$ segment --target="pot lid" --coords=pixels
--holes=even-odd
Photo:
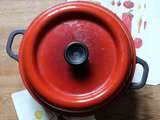
[[[42,98],[50,104],[64,108],[74,109],[87,108],[100,103],[110,98],[122,85],[127,78],[129,76],[132,62],[132,54],[130,42],[131,38],[122,22],[116,16],[108,10],[100,6],[86,2],[69,2],[51,8],[45,11],[36,18],[27,29],[20,47],[19,60],[20,71],[23,79],[25,79]]]

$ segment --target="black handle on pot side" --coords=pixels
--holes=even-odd
[[[136,64],[140,64],[143,68],[143,72],[142,77],[140,82],[133,82],[130,87],[132,88],[130,89],[139,89],[145,86],[148,76],[149,71],[149,67],[146,61],[145,61],[138,57],[136,57]]]
[[[6,48],[6,50],[9,56],[17,61],[18,61],[18,55],[13,52],[12,47],[13,41],[15,37],[15,36],[20,34],[24,35],[25,30],[23,29],[19,30],[16,30],[10,33],[7,43]]]
[[[136,63],[142,65],[143,69],[143,72],[142,77],[140,82],[136,83],[132,83],[130,87],[130,88],[135,89],[139,89],[143,87],[144,87],[144,86],[146,83],[148,75],[149,69],[147,62],[146,62],[140,58],[138,57],[136,57]],[[20,30],[16,30],[10,33],[7,43],[6,48],[6,50],[9,56],[17,61],[18,61],[18,55],[13,52],[12,49],[13,39],[14,41],[15,36],[20,34],[24,35],[25,31],[26,30],[22,29]]]

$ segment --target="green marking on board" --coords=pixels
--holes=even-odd
[[[37,110],[35,113],[35,115],[36,119],[41,120],[43,116],[43,114],[44,114],[42,110]]]

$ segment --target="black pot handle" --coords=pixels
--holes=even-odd
[[[142,65],[143,69],[143,73],[142,76],[141,81],[137,83],[135,82],[132,83],[131,86],[132,89],[139,89],[145,86],[147,79],[149,71],[149,67],[146,61],[145,61],[138,57],[136,57],[136,63]]]
[[[13,41],[16,35],[20,34],[24,35],[25,30],[23,29],[19,29],[21,30],[16,30],[10,33],[7,43],[6,48],[6,50],[9,56],[17,61],[18,61],[18,55],[13,52],[12,47]]]

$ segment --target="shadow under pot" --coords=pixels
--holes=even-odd
[[[59,113],[70,115],[79,115],[77,116],[92,114],[97,110],[110,103],[121,93],[129,89],[129,88],[136,89],[142,88],[145,84],[147,79],[149,69],[147,63],[143,60],[137,57],[136,54],[133,40],[125,25],[122,22],[116,15],[107,9],[95,4],[84,2],[69,2],[55,6],[48,9],[35,18],[29,27],[25,30],[15,30],[10,34],[6,48],[8,55],[19,62],[19,70],[25,86],[32,96],[41,104],[46,107]],[[136,64],[142,65],[143,69],[143,74],[140,83],[133,83],[132,80],[135,70]],[[20,46],[18,55],[12,51],[12,44],[15,36],[22,33],[23,37]]]

